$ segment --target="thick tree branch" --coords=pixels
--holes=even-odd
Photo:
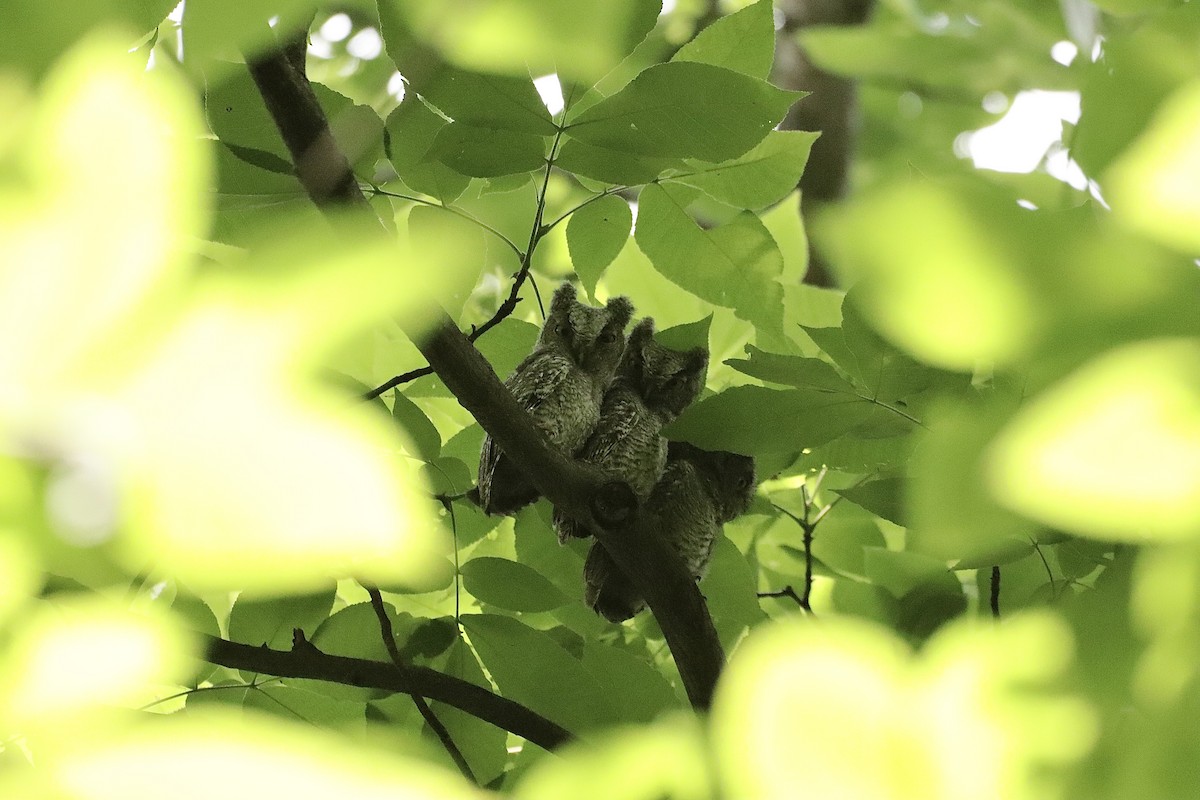
[[[723,651],[702,597],[678,555],[637,518],[636,497],[626,484],[607,481],[596,469],[579,464],[554,448],[501,382],[489,364],[444,312],[429,331],[406,330],[439,378],[546,498],[570,515],[590,525],[620,567],[643,593],[667,639],[693,706],[707,710],[724,660]],[[317,206],[324,208],[347,204],[368,207],[353,178],[337,182],[337,191],[320,189],[329,186],[328,176],[348,167],[344,156],[338,152],[323,113],[305,79],[297,74],[280,50],[264,54],[251,69],[263,98],[293,157],[298,174]],[[317,155],[330,159],[327,165],[317,159]]]
[[[523,706],[470,682],[423,667],[399,665],[322,653],[312,646],[298,647],[289,652],[243,644],[205,635],[205,660],[227,668],[253,671],[286,678],[303,678],[327,681],[347,685],[398,692],[435,700],[460,709],[499,728],[513,733],[548,750],[553,750],[574,739],[570,733],[558,725]]]

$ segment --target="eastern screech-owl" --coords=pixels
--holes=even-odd
[[[667,442],[661,434],[662,428],[675,419],[699,395],[709,354],[703,347],[680,352],[654,342],[654,321],[645,317],[631,332],[613,381],[604,396],[596,428],[576,456],[581,461],[595,465],[631,487],[640,504],[645,502],[662,474],[667,459]],[[581,525],[556,510],[554,522],[560,543],[572,537],[586,537],[590,533]]]
[[[577,301],[575,287],[564,282],[555,292],[548,315],[533,351],[521,362],[505,384],[553,444],[569,455],[576,452],[596,426],[604,393],[611,381],[624,349],[626,328],[632,315],[632,305],[626,297],[611,298],[604,308],[593,307]],[[485,437],[481,452],[477,485],[479,503],[487,514],[510,514],[536,500],[539,495],[534,486],[489,437]]]
[[[723,524],[743,514],[749,507],[755,488],[754,462],[752,458],[724,451],[706,451],[684,442],[670,442],[667,465],[645,506],[648,530],[664,538],[681,556],[691,575],[698,581],[705,574]],[[584,566],[585,602],[597,612],[614,623],[629,619],[645,607],[645,601],[630,579],[622,573],[600,542],[593,542]]]

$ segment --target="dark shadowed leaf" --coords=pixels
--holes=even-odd
[[[524,173],[542,166],[545,161],[545,138],[538,134],[479,126],[454,121],[440,129],[428,154],[462,175],[485,178]]]
[[[415,448],[415,455],[425,461],[432,461],[438,457],[441,446],[441,438],[436,428],[426,415],[415,403],[400,392],[394,392],[393,397],[392,417],[400,428],[405,432]]]
[[[902,526],[907,525],[904,504],[904,481],[899,478],[885,478],[867,482],[857,486],[844,489],[834,489],[836,493],[878,516]]]
[[[707,449],[720,449],[749,454],[795,451],[821,444],[843,434],[872,417],[875,407],[864,401],[810,389],[780,390],[754,386],[737,386],[705,399],[690,408],[664,432],[671,438],[685,440]]]

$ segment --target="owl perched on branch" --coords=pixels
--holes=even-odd
[[[626,297],[614,297],[601,309],[577,301],[575,287],[565,282],[555,292],[548,315],[533,351],[522,361],[505,383],[520,405],[526,409],[537,426],[560,450],[571,455],[581,447],[598,423],[603,396],[612,379],[625,346],[625,329],[632,315],[632,305]],[[510,514],[536,500],[539,493],[528,479],[488,436],[483,439],[477,483],[478,502],[487,514]]]
[[[706,451],[684,442],[670,442],[666,467],[644,508],[647,530],[661,537],[678,552],[690,574],[698,581],[705,574],[723,524],[741,515],[749,508],[755,488],[754,462],[752,458],[724,451]],[[645,601],[630,579],[624,574],[599,542],[593,542],[584,566],[585,602],[597,612],[614,623],[629,619],[645,607]]]
[[[596,428],[576,455],[577,459],[601,468],[613,478],[629,484],[640,504],[646,501],[662,473],[667,459],[667,443],[660,430],[676,418],[700,394],[709,353],[703,347],[681,352],[665,347],[654,340],[654,321],[645,317],[631,332],[613,382],[604,397]],[[589,530],[556,510],[554,523],[560,541],[589,535]]]

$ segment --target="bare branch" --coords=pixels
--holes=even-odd
[[[423,667],[397,665],[322,653],[310,644],[295,647],[289,652],[237,643],[203,634],[205,649],[204,659],[216,665],[288,678],[304,678],[327,681],[346,685],[419,695],[460,709],[497,727],[522,737],[548,750],[553,750],[572,740],[574,736],[560,726],[526,707],[467,681]]]
[[[411,698],[419,712],[441,743],[462,774],[473,783],[479,784],[460,750],[444,725],[434,713],[424,698],[412,693]],[[378,587],[363,585],[368,592],[371,604],[379,622],[381,636],[387,651],[394,665],[398,667],[406,666],[396,645],[394,632]]]

